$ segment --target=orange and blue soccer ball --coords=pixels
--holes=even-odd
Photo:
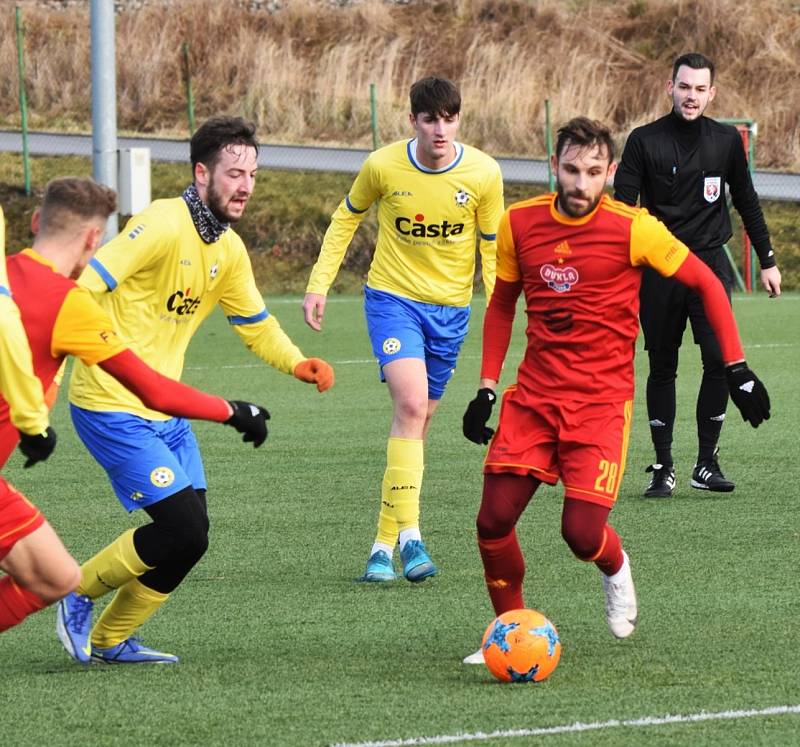
[[[487,628],[482,641],[482,648],[486,665],[493,675],[499,680],[507,682],[542,682],[556,669],[561,653],[561,643],[555,626],[540,612],[529,609],[516,609],[501,614]]]

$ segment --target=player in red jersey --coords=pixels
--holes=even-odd
[[[733,401],[754,427],[769,416],[769,398],[763,385],[745,363],[737,329],[723,286],[710,270],[646,210],[629,207],[604,195],[605,185],[614,172],[613,145],[609,130],[598,122],[577,117],[560,129],[552,163],[558,182],[557,192],[514,204],[504,214],[498,232],[497,283],[484,322],[480,389],[462,419],[465,436],[476,443],[491,443],[485,460],[483,496],[477,519],[478,540],[488,591],[496,614],[524,606],[522,588],[525,566],[514,527],[540,483],[564,483],[561,535],[578,559],[593,563],[601,570],[608,626],[615,637],[624,638],[633,633],[639,612],[628,557],[616,532],[607,522],[624,470],[634,389],[633,362],[638,326],[638,293],[642,268],[648,266],[689,286],[702,298],[709,319],[721,343]],[[487,426],[495,398],[495,389],[509,344],[517,298],[524,291],[527,308],[527,346],[516,383],[504,392],[497,433]],[[465,659],[466,664],[483,661],[481,650]]]
[[[36,236],[32,248],[8,258],[7,267],[10,290],[16,300],[31,350],[33,369],[45,392],[50,388],[67,354],[76,355],[88,365],[97,365],[125,385],[149,407],[178,417],[199,418],[232,425],[257,447],[266,439],[267,410],[245,402],[231,402],[199,391],[157,373],[130,351],[114,332],[111,321],[86,290],[78,287],[74,281],[93,255],[104,232],[108,216],[117,206],[114,192],[87,179],[56,179],[47,186],[41,210],[34,214],[32,227]],[[0,632],[14,626],[32,613],[60,599],[74,589],[80,580],[80,569],[38,509],[0,477],[0,567],[7,575],[0,579]],[[4,465],[19,440],[19,433],[10,420],[8,402],[0,397],[0,466]],[[50,454],[29,452],[26,467]]]

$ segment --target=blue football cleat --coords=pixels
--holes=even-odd
[[[364,582],[389,582],[395,580],[396,576],[391,559],[385,551],[378,550],[369,557],[367,564],[365,574],[358,580]]]
[[[420,540],[409,540],[401,550],[401,559],[404,565],[403,572],[406,579],[411,582],[419,582],[428,577],[435,575],[438,570],[429,556],[422,541]]]
[[[113,664],[150,663],[168,664],[178,662],[178,657],[168,653],[160,652],[142,645],[138,638],[131,637],[113,647],[103,648],[92,645],[91,654],[92,660]]]
[[[58,603],[57,609],[56,632],[65,650],[76,660],[81,663],[89,663],[91,656],[91,647],[89,641],[89,636],[92,624],[92,618],[93,602],[89,597],[71,592]]]

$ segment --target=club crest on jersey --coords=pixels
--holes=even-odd
[[[705,177],[704,182],[704,188],[703,192],[705,200],[710,203],[714,202],[719,198],[721,190],[721,176],[716,176],[714,177]]]
[[[461,189],[457,190],[454,196],[455,202],[457,206],[462,207],[466,206],[469,202],[470,196],[462,187]]]
[[[400,351],[401,347],[400,341],[397,338],[391,337],[384,340],[382,346],[383,352],[387,355],[393,355]]]
[[[218,264],[215,263],[215,264],[211,266],[209,274],[211,279],[213,280],[217,276],[219,269]]]
[[[165,488],[169,486],[174,482],[175,476],[172,470],[168,467],[162,466],[154,469],[150,474],[150,478],[153,485],[160,488]]]
[[[557,267],[549,263],[542,265],[540,272],[540,276],[547,284],[552,289],[558,293],[563,293],[569,291],[579,281],[579,275],[577,270],[572,267]]]

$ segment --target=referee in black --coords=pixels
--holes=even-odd
[[[713,62],[700,53],[689,53],[676,58],[666,89],[674,107],[669,114],[630,133],[614,180],[615,198],[633,206],[639,201],[707,264],[721,280],[730,298],[733,276],[722,245],[733,235],[725,195],[726,186],[759,258],[762,283],[772,298],[780,294],[781,277],[775,260],[766,223],[748,169],[743,144],[736,128],[702,116],[715,95]],[[671,447],[676,409],[676,379],[679,349],[688,318],[696,344],[700,347],[703,371],[696,409],[699,449],[690,484],[695,488],[730,493],[736,485],[724,476],[719,466],[717,445],[728,401],[728,386],[720,349],[698,296],[680,283],[645,269],[640,292],[640,317],[649,359],[647,406],[651,434],[656,454],[655,463],[646,469],[653,474],[644,495],[648,497],[669,497],[676,483]]]

